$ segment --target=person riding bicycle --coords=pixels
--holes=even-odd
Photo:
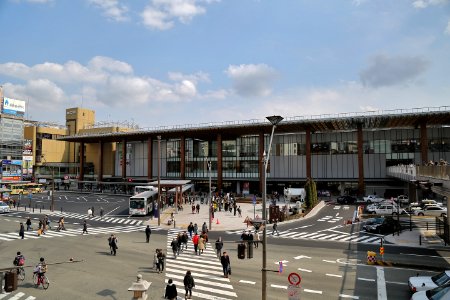
[[[64,224],[64,217],[61,217],[58,222],[58,226],[56,230],[59,231],[62,229],[62,230],[66,230]]]
[[[34,271],[34,273],[37,273],[39,277],[43,276],[47,271],[47,264],[45,263],[45,259],[42,257],[41,256],[39,264],[36,267]]]
[[[20,253],[22,252],[18,251],[16,256],[13,262],[14,265],[17,266],[23,266],[25,263],[25,257]]]

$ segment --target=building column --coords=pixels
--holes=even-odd
[[[152,139],[153,138],[149,137],[147,143],[147,150],[148,154],[147,155],[147,166],[148,172],[147,177],[148,181],[151,181],[153,176],[152,171]]]
[[[185,138],[183,135],[180,140],[180,177],[183,181],[185,178]]]
[[[221,192],[220,191],[222,188],[222,178],[223,180],[222,173],[222,137],[220,133],[218,134],[217,135],[217,192]]]
[[[264,142],[264,132],[260,132],[259,134],[258,143],[259,141],[258,148],[258,159],[259,179],[259,190],[261,193],[262,195],[263,187],[263,180],[264,164],[263,160],[265,143]]]
[[[364,156],[363,149],[363,142],[364,144],[363,137],[362,125],[360,122],[357,126],[357,140],[358,160],[358,195],[361,195],[360,196],[365,194],[364,179],[364,165],[363,154]]]
[[[306,145],[305,144],[306,150],[306,179],[311,178],[311,132],[310,128],[307,128],[306,131],[305,135],[306,139],[305,141]]]
[[[427,127],[425,122],[422,122],[420,125],[420,138],[421,158],[421,163],[423,164],[428,162],[428,142],[427,131]]]
[[[79,149],[80,153],[79,167],[80,169],[79,177],[79,181],[83,181],[84,179],[84,142],[81,142],[80,145]]]
[[[122,165],[121,164],[122,170],[122,174],[121,174],[123,179],[126,179],[127,174],[126,173],[126,160],[127,150],[126,152],[127,146],[127,142],[128,141],[124,140],[122,142],[122,161],[121,159]]]
[[[103,142],[101,141],[99,141],[98,160],[98,172],[97,181],[99,182],[103,181]]]

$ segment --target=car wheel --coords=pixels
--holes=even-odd
[[[367,203],[370,204],[373,202],[371,200],[367,200]]]
[[[424,213],[418,213],[418,216],[424,216]]]
[[[443,213],[442,212],[441,217],[446,217],[446,215],[447,214]]]

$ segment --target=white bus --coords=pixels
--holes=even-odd
[[[129,198],[129,215],[147,215],[153,213],[154,208],[157,202],[158,195],[157,191],[150,190],[152,191],[145,191]]]
[[[135,186],[134,189],[134,195],[136,195],[142,193],[146,191],[157,191],[157,187],[151,186]]]

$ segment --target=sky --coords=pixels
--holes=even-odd
[[[450,104],[450,0],[127,0],[0,0],[1,49],[0,54],[0,82],[5,97],[27,101],[26,118],[65,124],[65,108],[80,107],[96,110],[96,122],[116,122],[148,128],[163,126],[216,123],[227,121],[261,120],[270,115],[280,115],[286,118],[316,115],[446,106]]]

